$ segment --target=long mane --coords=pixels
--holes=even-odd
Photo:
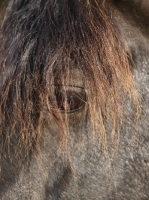
[[[87,99],[88,111],[91,118],[93,130],[98,135],[99,133],[104,149],[107,145],[107,132],[110,126],[110,136],[111,140],[118,140],[119,136],[120,126],[124,120],[124,103],[129,97],[137,108],[139,104],[138,94],[134,84],[131,69],[132,69],[131,54],[119,27],[114,24],[116,11],[110,1],[98,0],[89,0],[85,1],[73,0],[55,1],[51,0],[16,0],[9,3],[6,13],[1,26],[1,41],[0,72],[2,82],[0,87],[1,117],[1,135],[3,139],[3,144],[9,147],[13,138],[17,139],[16,149],[19,148],[25,149],[26,153],[32,151],[39,145],[42,134],[43,115],[42,114],[44,108],[49,108],[49,115],[53,115],[58,124],[61,129],[61,137],[64,142],[63,147],[65,144],[67,135],[66,130],[67,120],[63,118],[58,106],[55,93],[55,86],[58,78],[61,86],[65,89],[71,78],[72,69],[78,69],[83,76],[84,88],[88,88]],[[95,117],[97,112],[99,119]]]

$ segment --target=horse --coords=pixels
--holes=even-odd
[[[134,200],[149,199],[149,102],[149,4],[148,0],[35,0],[9,0],[4,2],[1,17],[0,39],[1,43],[0,52],[0,137],[0,200],[7,200],[63,200],[84,199],[107,200]]]

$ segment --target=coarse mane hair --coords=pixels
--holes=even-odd
[[[40,147],[40,140],[42,136],[43,115],[42,113],[45,108],[48,110],[49,115],[52,115],[60,128],[61,140],[60,144],[64,149],[66,145],[68,117],[63,117],[64,113],[61,112],[57,103],[55,91],[56,85],[61,85],[64,91],[71,81],[72,70],[77,69],[83,75],[84,89],[88,88],[86,103],[88,107],[88,112],[92,122],[92,131],[96,136],[100,135],[100,139],[105,150],[107,146],[107,130],[110,126],[110,137],[113,142],[119,140],[119,134],[121,125],[125,119],[123,114],[125,110],[124,103],[129,97],[137,109],[139,105],[139,97],[133,81],[132,72],[133,63],[131,61],[131,54],[124,37],[115,22],[116,11],[111,1],[105,0],[88,0],[84,1],[76,0],[65,0],[61,1],[45,0],[14,0],[9,2],[6,13],[1,25],[1,44],[0,67],[1,84],[0,87],[0,100],[1,108],[0,112],[1,118],[1,132],[3,147],[9,151],[12,141],[16,141],[16,149],[24,149],[26,155]],[[97,112],[99,120],[95,117]]]

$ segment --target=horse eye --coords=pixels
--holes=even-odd
[[[85,100],[85,94],[79,94],[78,92],[70,91],[58,91],[57,93],[56,91],[57,106],[58,104],[59,109],[68,113],[74,112],[80,109],[84,106],[86,98]]]

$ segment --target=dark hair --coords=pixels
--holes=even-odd
[[[124,119],[123,116],[124,109],[123,108],[125,100],[129,97],[135,105],[139,105],[138,95],[133,82],[130,63],[131,55],[119,28],[114,23],[116,12],[110,1],[98,0],[88,0],[84,1],[76,0],[10,0],[1,27],[1,58],[0,70],[1,78],[0,94],[1,110],[1,129],[4,143],[9,147],[11,139],[17,138],[16,148],[25,148],[26,152],[32,150],[38,146],[41,136],[41,127],[43,123],[42,112],[45,106],[54,117],[61,128],[62,141],[67,137],[65,129],[66,119],[65,123],[57,103],[55,92],[55,86],[59,78],[59,84],[65,90],[66,83],[71,77],[71,70],[77,68],[83,76],[84,88],[88,88],[90,92],[87,94],[87,102],[93,125],[93,131],[100,127],[101,140],[103,140],[103,145],[106,149],[106,141],[107,127],[110,127],[111,138],[119,139],[119,129],[121,124]],[[94,116],[98,112],[99,119],[97,124]]]

